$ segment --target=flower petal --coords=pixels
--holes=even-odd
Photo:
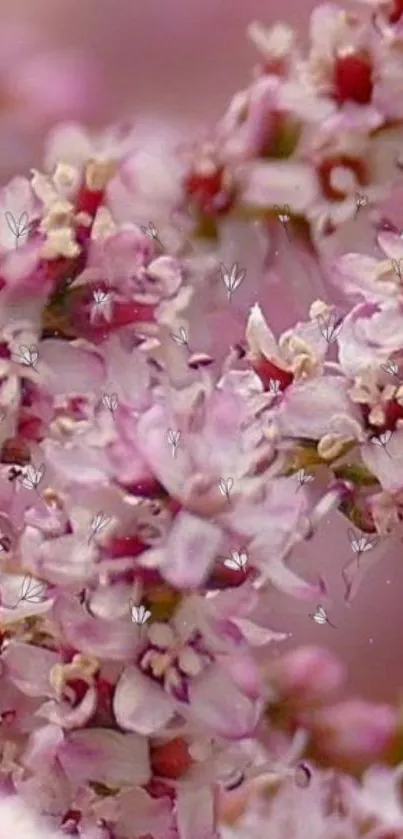
[[[47,649],[12,640],[3,653],[1,658],[5,666],[7,676],[26,696],[37,697],[50,695],[52,691],[49,679],[50,670],[59,660],[58,654]]]
[[[44,375],[47,389],[54,396],[73,393],[87,394],[96,391],[102,386],[104,375],[104,365],[102,359],[93,352],[88,351],[64,341],[49,339],[41,342],[40,351],[41,373],[43,369],[41,365],[45,365]]]
[[[157,687],[133,666],[125,669],[120,678],[115,691],[113,703],[113,708],[117,723],[122,728],[147,736],[154,734],[162,729],[167,724],[174,714],[174,708],[169,698]]]
[[[112,786],[131,785],[142,785],[148,782],[150,775],[147,741],[136,734],[119,732],[111,729],[101,728],[95,728],[87,730],[70,732],[66,737],[65,743],[59,751],[59,760],[69,778],[78,784],[92,782],[96,782]]]
[[[238,739],[251,736],[258,720],[261,708],[258,703],[250,699],[238,690],[229,674],[221,666],[215,665],[200,679],[191,683],[189,690],[191,712],[194,717],[211,731],[220,736],[231,739]]]
[[[195,516],[185,512],[181,512],[176,517],[169,536],[165,552],[165,560],[160,570],[167,581],[179,588],[196,588],[203,582],[211,565],[216,557],[222,538],[221,530],[216,526]]]

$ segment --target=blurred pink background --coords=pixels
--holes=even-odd
[[[0,24],[20,21],[39,29],[47,46],[80,50],[98,66],[99,76],[93,111],[83,116],[100,125],[123,115],[154,116],[179,124],[192,125],[213,122],[220,114],[232,93],[247,83],[256,56],[245,35],[245,27],[252,18],[269,24],[280,18],[306,29],[309,11],[314,4],[305,0],[288,0],[281,5],[265,0],[144,0],[64,0],[13,0],[12,4],[1,1]],[[395,699],[403,682],[403,611],[401,601],[403,582],[402,545],[395,542],[375,549],[386,556],[367,576],[353,604],[349,608],[344,605],[340,572],[350,553],[344,520],[337,515],[323,525],[315,540],[304,548],[304,555],[311,557],[313,571],[319,568],[326,578],[333,601],[328,615],[338,628],[317,625],[308,618],[309,607],[277,606],[270,624],[293,633],[290,643],[321,643],[338,652],[349,667],[349,689],[378,700]],[[0,122],[1,178],[23,170],[26,166],[40,163],[40,144],[43,127],[35,119],[28,124],[15,125],[10,135]],[[274,308],[270,323],[276,327]]]

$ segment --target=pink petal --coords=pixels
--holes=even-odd
[[[140,454],[144,459],[155,476],[160,481],[170,494],[180,498],[183,491],[184,477],[191,474],[192,467],[188,457],[182,446],[178,446],[176,457],[172,458],[172,453],[167,441],[167,431],[171,424],[167,414],[161,405],[155,405],[140,418],[137,428],[137,443]]]
[[[89,688],[81,702],[76,707],[72,708],[69,704],[53,700],[44,703],[37,711],[36,715],[46,719],[50,722],[64,729],[81,728],[89,721],[97,709],[98,697],[97,692],[95,688]]]
[[[43,445],[47,459],[53,470],[57,472],[58,476],[68,483],[95,484],[106,483],[107,477],[111,470],[106,453],[100,449],[86,449],[82,446],[73,445],[70,448],[47,438]]]
[[[65,743],[59,752],[59,760],[68,777],[77,784],[95,782],[113,786],[132,785],[141,785],[147,783],[150,777],[150,771],[148,755],[148,744],[144,738],[132,733],[122,733],[111,729],[101,728],[94,728],[84,731],[75,731],[68,734]]]
[[[191,683],[189,691],[192,715],[210,730],[219,736],[231,739],[239,739],[252,736],[261,710],[258,703],[252,701],[237,689],[229,674],[217,665],[211,668],[202,678]]]
[[[216,839],[217,835],[216,829],[215,804],[212,787],[208,786],[202,786],[200,787],[188,787],[179,790],[177,800],[177,822],[179,835],[179,839]]]
[[[396,289],[395,282],[380,281],[376,279],[376,274],[380,261],[376,258],[360,254],[350,253],[339,257],[333,266],[332,273],[332,281],[343,291],[349,294],[354,293],[359,293],[369,300],[381,300],[389,296],[394,297],[396,293]]]
[[[81,652],[98,657],[120,661],[124,661],[130,658],[136,648],[138,638],[135,626],[128,619],[124,620],[105,621],[92,617],[78,602],[72,603],[70,599],[60,598],[54,608],[54,615],[60,626],[66,642]]]
[[[268,561],[266,568],[263,568],[263,578],[271,583],[282,592],[298,599],[312,601],[323,595],[323,583],[320,579],[316,584],[309,583],[299,577],[282,562],[278,560]]]
[[[104,364],[101,358],[94,353],[73,345],[69,342],[50,339],[41,342],[40,353],[40,361],[48,368],[44,371],[46,386],[53,396],[74,393],[83,394],[92,393],[98,390],[102,385],[104,377]]]
[[[23,762],[25,766],[34,770],[42,761],[46,761],[48,765],[52,764],[56,758],[61,745],[64,741],[64,737],[62,729],[57,725],[49,724],[42,727],[33,732],[29,738],[28,745],[24,753]]]
[[[170,256],[162,256],[152,261],[147,268],[147,275],[160,282],[166,296],[169,297],[175,294],[179,288],[182,282],[182,276],[179,262]]]
[[[403,429],[399,429],[392,434],[389,441],[386,445],[386,449],[371,442],[362,447],[361,452],[362,459],[370,471],[377,477],[381,484],[383,489],[391,493],[397,492],[403,488]]]
[[[268,325],[259,304],[255,304],[251,309],[246,326],[245,338],[252,355],[257,357],[261,355],[268,359],[274,359],[278,356],[279,352],[278,346],[274,334]]]
[[[216,526],[195,516],[185,512],[180,512],[176,517],[169,536],[165,554],[166,558],[160,570],[167,581],[179,588],[197,588],[203,581],[207,575],[210,567],[217,555],[222,537],[221,530]]]
[[[59,660],[58,654],[44,648],[15,641],[11,641],[3,653],[2,658],[8,678],[27,696],[38,697],[50,695],[52,690],[49,680],[50,670]]]
[[[157,687],[134,667],[132,666],[125,669],[120,678],[115,691],[113,703],[113,708],[117,723],[122,728],[147,736],[154,734],[165,727],[174,714],[174,708],[170,700],[162,690]]]
[[[391,260],[393,259],[400,260],[403,256],[403,236],[390,232],[381,232],[378,236],[378,243],[386,255],[387,258]]]
[[[360,414],[347,395],[348,382],[343,377],[329,376],[323,376],[307,381],[292,385],[287,389],[277,413],[277,417],[280,429],[285,436],[307,438],[318,440],[327,433],[334,433],[357,438],[361,436]]]
[[[245,165],[242,172],[243,182],[243,201],[247,204],[257,207],[268,208],[277,205],[281,207],[288,205],[294,212],[303,214],[317,199],[319,195],[319,185],[313,168],[305,164],[278,160],[272,163],[254,163]]]
[[[265,627],[261,626],[246,618],[232,618],[231,622],[235,624],[249,644],[253,646],[262,646],[271,643],[285,640],[289,637],[289,633],[276,632]]]

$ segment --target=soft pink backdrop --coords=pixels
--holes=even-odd
[[[40,27],[54,45],[80,47],[97,61],[102,80],[102,92],[97,115],[99,122],[129,113],[154,115],[190,124],[216,119],[232,92],[246,83],[254,60],[254,52],[244,35],[245,25],[254,17],[270,24],[279,17],[305,27],[308,13],[314,4],[305,0],[288,0],[280,5],[259,0],[144,0],[32,0],[13,0],[12,4],[0,1],[0,26],[4,20],[23,20]],[[314,543],[307,547],[307,555],[315,556],[314,567],[321,566],[335,600],[328,613],[338,629],[318,626],[308,619],[309,608],[277,611],[273,619],[274,625],[293,632],[293,641],[323,643],[340,653],[350,668],[350,686],[375,699],[394,698],[403,682],[403,658],[402,643],[403,617],[402,603],[403,577],[402,545],[384,546],[385,559],[369,574],[352,606],[348,609],[343,603],[340,569],[350,554],[344,523],[339,517],[337,522],[325,522]],[[24,152],[29,163],[38,162],[38,146],[33,125],[28,152]],[[7,147],[4,152],[3,171],[6,167]],[[278,298],[272,315],[281,304]],[[14,150],[9,146],[10,160]]]

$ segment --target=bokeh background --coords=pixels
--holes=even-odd
[[[251,18],[270,24],[281,17],[306,32],[311,0],[285,0],[281,5],[268,0],[117,0],[0,0],[0,178],[2,184],[10,177],[40,163],[43,135],[54,121],[69,115],[90,126],[103,126],[116,119],[135,116],[141,122],[166,121],[179,136],[204,124],[213,124],[233,92],[246,84],[256,56],[244,33]],[[333,601],[328,614],[337,627],[319,626],[308,618],[309,607],[295,607],[276,599],[267,623],[293,633],[289,643],[322,643],[338,653],[349,667],[348,690],[376,700],[396,699],[403,681],[403,553],[401,541],[394,540],[375,549],[373,558],[383,557],[368,575],[351,607],[344,605],[340,571],[350,554],[345,522],[337,514],[324,523],[316,538],[302,549],[314,573],[318,568],[326,578]],[[269,314],[274,328],[282,305],[281,286]]]

